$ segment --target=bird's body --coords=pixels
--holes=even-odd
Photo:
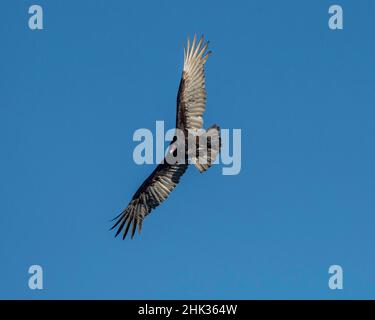
[[[203,45],[203,36],[197,43],[195,34],[192,43],[188,40],[187,47],[184,51],[184,66],[177,97],[176,130],[175,136],[169,147],[167,155],[140,187],[133,196],[127,208],[116,218],[117,220],[112,229],[118,226],[116,236],[123,230],[123,238],[125,238],[132,224],[132,239],[137,227],[141,231],[143,220],[150,212],[168,197],[170,193],[176,186],[189,165],[189,158],[201,173],[208,169],[214,161],[220,150],[220,128],[215,124],[206,131],[203,130],[203,114],[205,110],[206,98],[204,65],[210,54],[207,50],[208,42]]]

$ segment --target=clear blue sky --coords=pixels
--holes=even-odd
[[[0,298],[38,299],[43,298],[102,298],[106,299],[175,298],[375,298],[375,233],[375,151],[374,147],[375,87],[375,1],[334,1],[344,8],[344,31],[331,31],[328,27],[328,8],[332,1],[84,1],[6,1],[2,2],[0,13],[0,143]],[[140,127],[154,128],[156,120],[165,120],[168,128],[174,126],[176,97],[182,66],[182,49],[188,34],[203,33],[210,42],[213,53],[207,64],[208,101],[204,124],[219,123],[222,128],[242,128],[242,172],[236,176],[223,176],[219,165],[202,175],[191,166],[169,199],[145,220],[142,234],[133,241],[115,239],[109,221],[124,207],[153,166],[137,166],[133,161],[133,132]],[[45,31],[31,31],[28,27],[28,7],[36,3],[43,6]],[[28,267],[39,263],[44,269],[44,291],[31,291],[28,287]],[[328,288],[328,267],[334,264],[342,265],[344,272],[344,290],[335,292]]]

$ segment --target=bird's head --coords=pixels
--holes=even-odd
[[[171,154],[173,154],[177,149],[177,143],[175,142],[173,143],[169,146],[169,148],[168,153]]]

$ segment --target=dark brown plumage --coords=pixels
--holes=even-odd
[[[131,227],[131,237],[134,237],[137,227],[140,233],[144,218],[155,208],[166,199],[179,182],[181,177],[185,172],[188,166],[188,159],[190,158],[199,171],[203,172],[211,166],[219,152],[221,143],[220,136],[220,129],[216,124],[207,130],[207,133],[199,133],[198,136],[203,136],[208,135],[207,140],[208,149],[206,150],[197,145],[197,152],[193,154],[186,152],[184,158],[179,160],[175,163],[168,163],[167,159],[160,163],[147,179],[142,184],[133,196],[128,206],[124,209],[122,213],[115,218],[116,222],[111,229],[117,228],[116,237],[123,229],[123,238],[125,238]],[[185,135],[187,142],[188,137],[193,132],[198,132],[203,126],[203,114],[205,110],[206,97],[204,66],[211,52],[206,52],[208,46],[208,42],[203,45],[203,36],[198,43],[195,34],[192,42],[188,39],[187,47],[184,51],[184,65],[177,98],[176,128],[182,130]],[[176,138],[171,142],[171,146],[176,142]]]

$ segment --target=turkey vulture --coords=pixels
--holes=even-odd
[[[187,46],[184,50],[184,65],[177,98],[176,132],[168,150],[167,155],[135,193],[127,207],[113,220],[117,220],[111,229],[118,227],[115,237],[123,230],[123,239],[125,238],[132,224],[131,239],[135,236],[136,229],[141,232],[143,220],[153,209],[166,199],[179,182],[180,178],[185,172],[189,164],[189,159],[197,168],[200,172],[204,172],[211,166],[219,152],[221,147],[220,126],[214,125],[206,131],[202,129],[203,123],[203,114],[205,110],[206,97],[204,65],[212,51],[207,52],[208,42],[203,45],[203,35],[198,42],[195,34],[192,43],[188,37]],[[182,156],[177,152],[182,150]],[[182,137],[176,133],[182,133]],[[194,146],[193,151],[190,145]]]

